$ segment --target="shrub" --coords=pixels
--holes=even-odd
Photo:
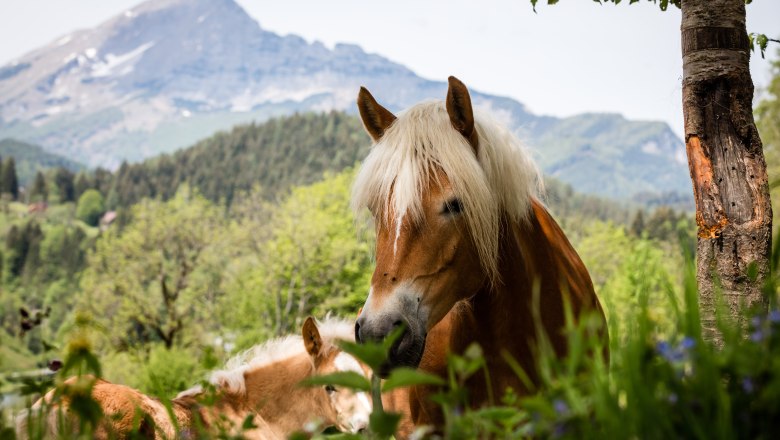
[[[82,194],[78,201],[76,213],[77,218],[91,226],[97,226],[99,222],[101,215],[105,212],[103,196],[98,191],[93,189],[89,189]]]

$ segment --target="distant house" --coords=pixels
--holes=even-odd
[[[29,204],[28,207],[27,212],[28,214],[45,213],[49,205],[45,202],[34,202],[36,203]]]
[[[101,231],[106,229],[116,220],[117,216],[116,211],[108,211],[104,213],[99,222],[99,227]]]

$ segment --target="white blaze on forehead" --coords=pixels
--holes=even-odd
[[[401,229],[404,216],[405,216],[405,212],[403,213],[397,217],[396,222],[396,234],[394,244],[394,256],[397,255],[397,251],[398,241],[401,233]]]

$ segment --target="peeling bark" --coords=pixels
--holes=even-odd
[[[767,307],[761,289],[769,274],[772,216],[766,168],[761,142],[752,115],[753,85],[749,70],[749,52],[745,21],[745,0],[683,0],[682,5],[683,98],[686,146],[696,205],[696,218],[698,227],[697,270],[703,329],[706,337],[720,341],[715,322],[715,311],[718,288],[722,291],[724,301],[732,315],[736,317],[742,305]],[[755,264],[757,275],[755,279],[748,278],[748,267]]]

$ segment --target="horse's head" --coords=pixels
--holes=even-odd
[[[322,415],[327,424],[336,426],[342,432],[356,433],[362,432],[367,428],[369,418],[372,408],[369,398],[365,392],[354,392],[350,389],[329,385],[311,390],[316,394],[316,399],[320,404]],[[305,322],[302,330],[304,344],[308,353],[311,357],[315,368],[313,375],[325,375],[337,372],[353,371],[366,376],[369,371],[353,357],[340,349],[323,340],[313,318],[309,317]]]
[[[496,279],[497,246],[502,208],[517,201],[502,194],[496,194],[494,177],[506,169],[514,172],[514,165],[505,164],[512,149],[498,155],[493,149],[482,150],[495,139],[484,139],[481,125],[475,123],[469,92],[462,82],[450,76],[446,103],[432,102],[418,104],[397,118],[391,112],[379,105],[365,88],[360,91],[358,105],[365,128],[375,143],[357,178],[353,192],[354,208],[368,207],[374,216],[376,227],[376,265],[368,298],[356,323],[357,341],[381,340],[399,325],[407,329],[391,351],[388,366],[418,366],[425,346],[426,335],[458,301],[471,297],[483,286]],[[536,174],[525,172],[518,186],[529,187]],[[531,163],[521,156],[518,163]]]

